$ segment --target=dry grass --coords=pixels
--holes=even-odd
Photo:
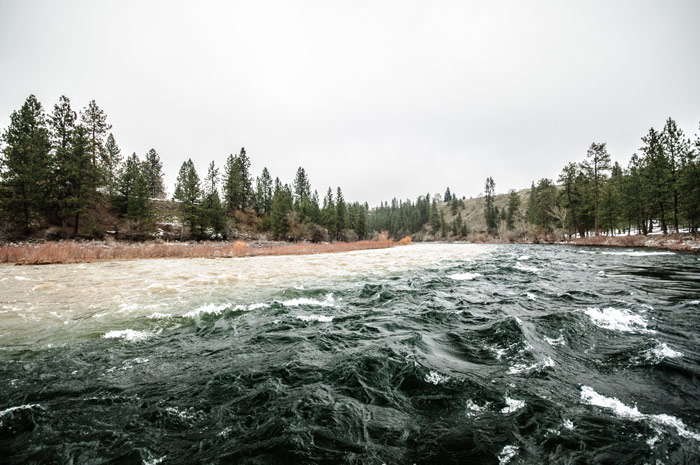
[[[410,242],[410,237],[408,241],[395,242],[388,240],[325,243],[253,244],[249,246],[245,241],[198,243],[126,243],[108,244],[101,242],[77,242],[69,241],[34,244],[6,245],[0,246],[0,263],[31,264],[52,264],[88,262],[106,260],[152,259],[157,258],[222,258],[279,255],[297,255],[344,252],[360,250],[388,248],[398,245],[405,245]]]

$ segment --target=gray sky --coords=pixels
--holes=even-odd
[[[287,1],[193,2],[89,1],[81,2],[0,0],[0,127],[7,127],[10,114],[33,92],[49,112],[64,93],[77,111],[93,99],[105,110],[123,154],[143,154],[153,146],[164,162],[169,193],[181,163],[191,156],[202,178],[211,159],[221,167],[227,156],[245,146],[256,177],[265,166],[284,182],[291,182],[297,167],[303,165],[321,196],[329,186],[342,186],[346,199],[374,203],[394,197],[412,199],[426,192],[444,192],[447,185],[459,195],[474,196],[482,191],[486,176],[494,176],[497,192],[528,187],[533,179],[556,178],[565,162],[582,160],[591,142],[607,141],[613,159],[625,164],[650,126],[660,128],[671,115],[689,136],[697,133],[700,120],[700,3],[696,1],[565,1],[535,2]]]

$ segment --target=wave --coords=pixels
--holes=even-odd
[[[499,465],[505,465],[509,463],[517,454],[519,450],[518,446],[510,445],[505,445],[501,451],[498,455]]]
[[[507,405],[499,411],[504,414],[509,414],[521,409],[525,407],[526,404],[525,401],[511,398],[506,396],[504,399]]]
[[[334,318],[333,316],[319,315],[295,315],[296,318],[305,322],[315,321],[320,322],[331,322]]]
[[[473,280],[478,277],[479,277],[483,276],[479,273],[460,273],[456,274],[453,274],[448,276],[448,278],[459,281],[462,280]]]
[[[635,314],[627,310],[610,307],[600,309],[596,307],[585,309],[585,314],[589,317],[596,326],[610,330],[625,332],[635,332],[652,333],[655,331],[647,329],[647,321],[640,315]]]
[[[631,407],[625,404],[615,397],[607,397],[598,393],[592,388],[588,386],[582,386],[581,391],[581,399],[583,403],[590,405],[612,410],[616,416],[634,421],[648,420],[653,424],[667,426],[675,429],[678,435],[684,438],[693,439],[700,442],[700,434],[690,431],[683,421],[673,416],[665,414],[645,414],[640,412],[637,407]]]
[[[333,295],[334,294],[330,293],[326,295],[324,300],[319,300],[308,298],[300,298],[283,301],[277,301],[282,305],[286,307],[310,306],[327,307],[333,307],[335,300]]]
[[[140,331],[129,329],[124,330],[116,330],[110,331],[102,336],[102,338],[111,339],[123,339],[132,342],[136,342],[143,341],[149,338],[156,333],[149,331]]]

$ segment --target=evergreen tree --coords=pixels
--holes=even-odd
[[[311,205],[310,206],[311,188],[310,183],[305,171],[302,167],[299,167],[296,174],[293,185],[294,191],[294,210],[298,213],[300,221],[304,221],[309,217]]]
[[[109,195],[115,195],[117,190],[119,179],[119,168],[122,162],[121,150],[118,146],[112,133],[110,133],[107,137],[105,144],[105,155],[106,165],[105,169],[107,178],[106,181],[108,188]]]
[[[607,171],[611,170],[611,159],[606,147],[606,143],[592,143],[587,152],[587,158],[583,165],[587,172],[590,179],[592,179],[594,196],[595,222],[595,235],[599,237],[599,198],[602,181],[605,177]]]
[[[174,195],[174,199],[180,203],[181,220],[183,224],[188,226],[191,233],[195,233],[201,217],[200,210],[201,193],[200,180],[193,163],[190,158],[181,165],[176,182]]]
[[[669,178],[671,199],[673,212],[673,225],[676,232],[679,232],[680,189],[682,185],[680,170],[688,156],[690,150],[690,140],[686,138],[682,130],[678,128],[676,122],[672,119],[668,117],[661,137],[661,141],[666,155],[667,155],[669,167]]]
[[[663,233],[667,234],[667,215],[671,198],[671,173],[670,164],[663,147],[660,134],[654,128],[650,128],[648,134],[642,139],[645,144],[641,149],[644,154],[644,166],[642,173],[646,195],[646,201],[651,211],[651,216],[658,218]]]
[[[433,199],[431,208],[430,213],[430,223],[432,232],[435,237],[440,229],[441,224],[440,219],[440,214],[438,211],[437,203],[436,199]]]
[[[558,182],[563,184],[566,198],[566,203],[571,213],[572,219],[580,237],[584,237],[585,233],[577,215],[577,212],[581,204],[580,194],[576,188],[576,180],[579,173],[578,165],[575,163],[568,163],[563,169],[559,177]]]
[[[515,190],[510,190],[508,201],[507,211],[506,216],[506,224],[508,230],[513,230],[515,227],[515,221],[520,213],[520,197]]]
[[[443,211],[441,210],[439,215],[440,219],[440,227],[442,239],[447,237],[447,232],[448,232],[446,223],[444,217]]]
[[[271,209],[271,225],[274,236],[278,240],[286,240],[289,233],[289,226],[288,214],[293,211],[293,197],[291,189],[288,185],[281,186],[277,178],[275,191],[273,197]]]
[[[211,228],[214,234],[223,236],[225,232],[225,211],[221,202],[218,189],[219,177],[219,169],[215,167],[213,160],[208,167],[207,175],[204,182],[204,198],[202,204],[202,229]]]
[[[126,215],[131,201],[131,196],[134,195],[134,189],[137,178],[143,174],[141,163],[136,153],[134,153],[124,161],[124,165],[120,173],[117,190],[117,195],[115,202],[119,212],[124,215]]]
[[[347,207],[342,191],[340,187],[338,187],[336,197],[336,211],[337,239],[341,239],[343,232],[348,226],[348,214]]]
[[[107,123],[107,117],[102,109],[96,104],[95,100],[91,100],[88,105],[81,112],[81,122],[85,127],[88,137],[88,153],[90,154],[93,171],[92,176],[87,180],[92,184],[91,188],[99,186],[104,175],[104,168],[107,164],[105,158],[105,153],[103,140],[107,133],[111,129],[111,125]]]
[[[131,190],[128,199],[125,217],[133,221],[139,230],[149,229],[153,222],[155,215],[155,207],[150,197],[151,192],[147,173],[143,168],[136,171]]]
[[[231,154],[228,158],[225,166],[223,180],[224,186],[223,190],[225,203],[230,214],[237,210],[243,211],[246,210],[250,203],[252,195],[251,177],[249,173],[250,167],[250,161],[243,147],[237,156]]]
[[[64,232],[68,218],[63,212],[65,207],[67,193],[70,188],[69,176],[71,170],[70,166],[72,158],[72,142],[77,116],[70,106],[70,100],[65,96],[61,96],[59,103],[54,105],[54,110],[49,120],[53,155],[52,165],[51,202],[54,208],[54,214],[61,221]]]
[[[333,196],[332,189],[329,187],[323,202],[323,206],[321,213],[322,224],[328,231],[329,237],[333,238],[337,237],[338,230],[337,226],[337,211]]]
[[[163,178],[163,165],[158,154],[152,147],[147,153],[143,166],[143,170],[147,183],[148,193],[151,198],[161,198],[165,196],[165,188]]]
[[[266,215],[270,213],[273,195],[272,188],[272,179],[266,167],[262,171],[261,176],[257,177],[256,180],[255,209],[258,214]]]
[[[452,215],[456,215],[459,205],[459,200],[455,197],[453,197],[451,201],[451,209]]]
[[[321,212],[319,196],[317,191],[315,191],[311,197],[310,204],[310,214],[309,212],[310,221],[315,224],[321,225],[322,221],[322,217]]]
[[[452,198],[452,195],[448,186],[447,188],[444,197],[443,201],[447,203],[451,202]]]
[[[495,184],[492,177],[487,177],[485,185],[485,209],[484,213],[487,227],[489,232],[493,233],[497,227],[498,215],[494,203]]]
[[[90,134],[87,128],[81,124],[75,127],[70,158],[65,165],[66,182],[67,188],[62,207],[62,212],[64,216],[73,215],[73,236],[78,236],[79,232],[81,214],[88,208],[94,200],[95,188],[94,168],[91,163],[91,141]]]
[[[2,134],[3,147],[0,162],[0,178],[2,189],[0,200],[0,207],[7,224],[12,224],[20,233],[29,234],[32,228],[43,216],[47,203],[47,190],[49,183],[49,156],[50,143],[44,110],[34,95],[30,95],[19,110],[12,113],[10,125]]]

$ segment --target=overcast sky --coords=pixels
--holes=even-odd
[[[641,145],[640,138],[652,126],[661,128],[667,116],[673,117],[689,136],[698,133],[700,111],[700,1],[686,1],[416,2],[404,1],[280,1],[200,2],[90,1],[81,2],[0,0],[0,127],[7,127],[10,115],[33,92],[49,112],[64,93],[78,110],[93,99],[105,110],[122,153],[143,155],[153,146],[164,162],[169,193],[181,163],[190,156],[203,177],[210,159],[222,166],[227,156],[246,147],[256,177],[265,166],[284,182],[291,182],[298,166],[304,166],[321,197],[328,186],[341,186],[348,200],[368,201],[372,205],[395,196],[412,199],[427,192],[443,192],[447,186],[460,195],[474,196],[482,192],[485,178],[492,175],[498,192],[529,187],[531,181],[544,177],[556,178],[565,162],[582,160],[590,143],[606,141],[613,158],[624,164]]]

